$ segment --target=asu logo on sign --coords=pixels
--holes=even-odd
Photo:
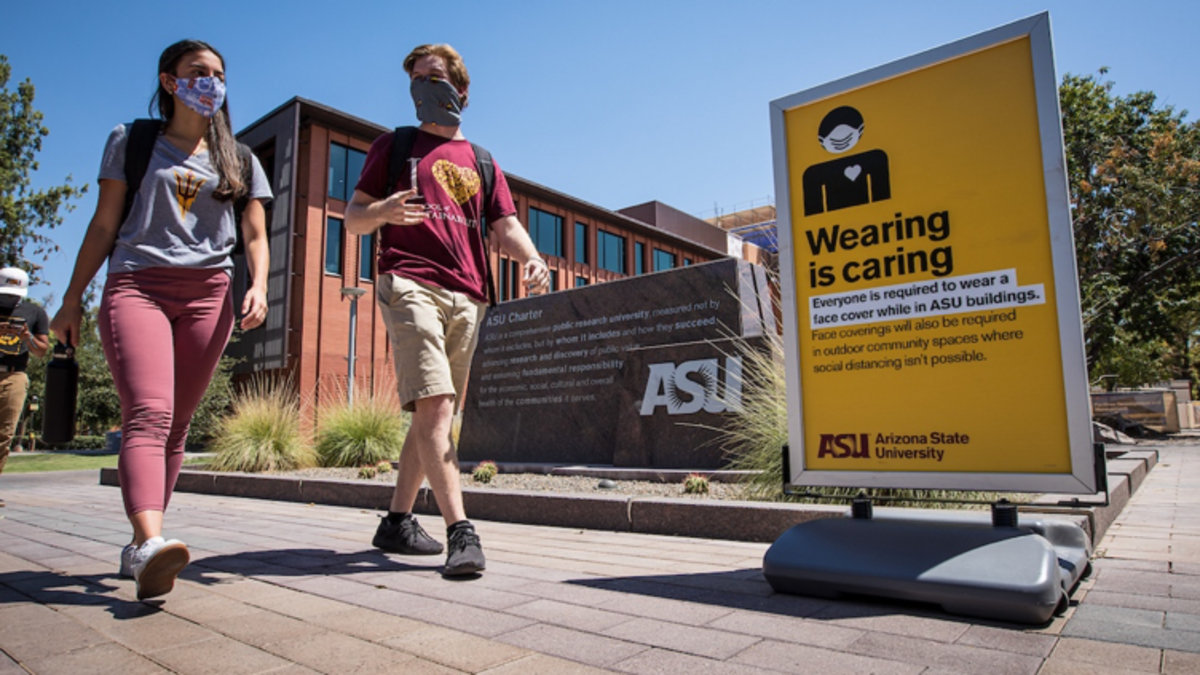
[[[720,384],[718,359],[714,358],[689,361],[677,365],[673,361],[649,365],[649,376],[640,409],[641,416],[653,415],[658,406],[667,406],[668,415],[694,414],[699,412],[718,413],[737,410],[741,404],[741,387],[742,367],[741,358],[731,356],[726,359],[724,385]]]
[[[869,441],[869,434],[862,433],[860,434],[821,434],[818,454],[818,458],[870,458]]]

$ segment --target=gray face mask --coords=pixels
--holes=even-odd
[[[418,119],[423,123],[430,123],[441,126],[460,126],[462,108],[459,93],[450,81],[431,77],[416,77],[411,80],[410,91],[415,105]]]

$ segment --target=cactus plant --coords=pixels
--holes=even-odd
[[[693,473],[687,476],[683,484],[683,489],[686,494],[709,494],[710,490],[710,484],[708,478],[700,474]]]
[[[472,478],[477,482],[488,484],[498,473],[498,468],[495,462],[491,461],[482,461],[475,469],[472,474]]]

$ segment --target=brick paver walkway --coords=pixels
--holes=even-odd
[[[511,673],[888,673],[937,675],[951,673],[1200,673],[1200,445],[1163,447],[1161,461],[1097,549],[1096,572],[1076,594],[1080,604],[1047,627],[1032,628],[964,619],[910,605],[822,600],[774,594],[759,573],[766,545],[478,522],[490,568],[480,579],[450,582],[437,574],[441,559],[386,556],[369,548],[376,515],[362,510],[177,493],[168,515],[169,535],[186,540],[195,558],[175,590],[160,603],[137,603],[132,582],[116,578],[116,559],[129,534],[116,489],[96,485],[96,473],[6,475],[0,478],[0,596],[0,673]],[[427,528],[438,537],[441,525],[426,517]]]

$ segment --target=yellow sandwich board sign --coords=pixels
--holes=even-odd
[[[772,102],[771,106],[784,310],[791,484],[1084,493],[1098,490],[1062,137],[1048,15],[1043,14]]]

